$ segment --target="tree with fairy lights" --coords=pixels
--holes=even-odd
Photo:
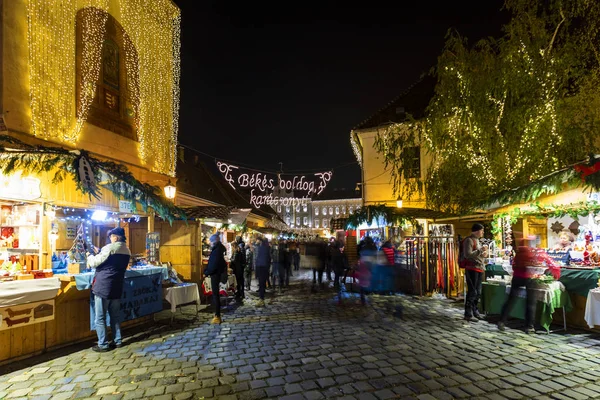
[[[73,262],[84,262],[86,259],[86,253],[87,249],[91,249],[93,246],[89,240],[88,229],[85,225],[85,223],[83,223],[78,226],[76,237],[68,253],[69,259]]]
[[[446,211],[461,213],[468,212],[493,194],[526,184],[551,172],[584,159],[598,148],[596,141],[600,117],[600,2],[585,0],[562,1],[506,0],[505,7],[513,16],[504,28],[504,36],[499,39],[486,38],[472,46],[456,32],[449,33],[445,47],[434,70],[437,84],[425,118],[380,136],[376,147],[392,170],[396,190],[411,194],[424,191],[429,207]],[[434,160],[420,185],[403,185],[404,164],[403,149],[413,145],[415,141],[426,147]],[[419,125],[419,130],[405,127]]]

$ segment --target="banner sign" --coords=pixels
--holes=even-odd
[[[135,214],[137,211],[132,201],[124,200],[119,200],[119,212],[124,213],[128,213]]]
[[[314,196],[321,194],[331,179],[332,175],[332,171],[317,173],[310,175],[272,174],[247,170],[234,165],[221,162],[217,162],[217,167],[229,185],[235,190],[239,188],[250,190],[250,202],[254,207],[259,208],[263,205],[276,206],[276,205],[291,206],[298,204],[304,204]],[[293,192],[295,197],[281,196],[275,194],[276,191],[285,192]]]
[[[132,320],[158,312],[162,311],[163,307],[162,278],[162,273],[157,273],[159,274],[132,276],[125,278],[123,293],[120,300],[121,322]],[[90,329],[95,331],[95,297],[90,290],[91,295],[90,300]],[[108,314],[106,318],[107,327],[111,325]]]
[[[158,262],[160,257],[159,258],[160,238],[160,232],[150,232],[146,234],[146,253],[147,261],[150,263]]]

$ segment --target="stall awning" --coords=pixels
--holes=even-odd
[[[247,209],[239,209],[235,208],[233,209],[232,209],[227,218],[227,222],[232,224],[241,225],[245,222],[247,217],[250,213],[253,210],[249,208]]]
[[[271,234],[273,235],[278,233],[278,231],[277,230],[273,228],[263,227],[255,227],[251,229],[257,232],[265,235],[267,234]]]
[[[184,208],[186,215],[189,219],[202,219],[213,220],[226,223],[230,214],[233,210],[233,207],[219,206],[198,206],[196,207]]]

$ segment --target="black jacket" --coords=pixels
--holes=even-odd
[[[239,274],[243,273],[244,269],[246,265],[246,257],[244,248],[241,245],[240,247],[231,261],[231,267],[236,275]]]
[[[226,271],[226,262],[224,256],[226,252],[225,246],[222,243],[218,242],[217,243],[212,250],[212,251],[209,257],[207,269],[206,267],[204,274],[208,276],[215,275],[220,275]]]
[[[332,246],[330,250],[331,258],[330,262],[331,262],[334,272],[341,274],[347,267],[347,259],[346,254],[341,252],[339,248]]]
[[[91,291],[96,295],[104,299],[120,299],[123,293],[124,277],[130,258],[130,252],[124,242],[116,242],[104,246],[98,255],[90,255],[87,259],[87,266],[96,269]]]

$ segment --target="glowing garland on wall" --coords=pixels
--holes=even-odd
[[[139,91],[131,84],[133,100],[137,113],[136,123],[140,157],[152,170],[174,176],[175,172],[179,105],[180,53],[180,10],[168,0],[119,0],[119,10],[109,10],[109,0],[29,0],[27,10],[32,134],[40,138],[75,144],[78,140],[94,96],[101,62],[101,54],[107,13],[118,14],[110,11],[120,11],[121,18],[120,22],[138,52],[138,63],[134,62],[134,57],[125,57],[128,82],[134,82],[139,78]],[[78,110],[75,105],[76,93],[76,15],[80,8],[87,8],[91,11],[84,14],[82,37],[83,43],[81,81],[81,99]]]
[[[155,170],[175,176],[179,100],[180,58],[180,11],[168,0],[121,0],[120,7],[123,27],[131,39],[138,52],[138,62],[134,69],[131,62],[127,64],[128,79],[135,79],[135,75],[139,76],[139,93],[132,93],[140,98],[133,100],[139,104],[139,118],[138,137],[140,144],[140,156],[144,160],[154,157]]]

